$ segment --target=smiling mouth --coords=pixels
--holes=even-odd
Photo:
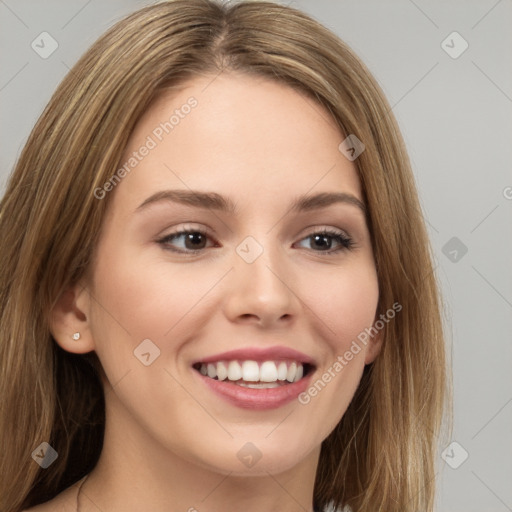
[[[255,389],[263,389],[274,388],[288,385],[298,381],[309,375],[314,368],[311,364],[290,360],[282,361],[276,361],[272,360],[260,362],[252,360],[231,360],[206,363],[199,362],[193,365],[193,368],[204,376],[211,379],[225,382],[244,387]]]

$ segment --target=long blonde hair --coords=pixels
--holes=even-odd
[[[440,299],[434,274],[432,255],[406,150],[388,102],[366,67],[337,36],[300,11],[274,3],[254,1],[225,5],[209,0],[178,0],[163,2],[140,9],[114,25],[83,56],[60,84],[33,130],[19,158],[0,206],[0,363],[0,438],[2,458],[0,481],[0,510],[16,512],[50,499],[90,471],[100,456],[104,425],[104,397],[99,375],[102,366],[94,352],[76,356],[59,348],[49,330],[49,314],[62,291],[86,273],[110,196],[98,201],[93,192],[114,174],[135,124],[160,92],[196,76],[228,69],[271,78],[303,92],[328,109],[343,135],[353,134],[365,144],[365,150],[355,161],[364,193],[380,288],[378,315],[397,301],[403,308],[385,328],[382,350],[374,363],[366,366],[358,390],[342,419],[322,445],[314,492],[315,507],[350,505],[353,511],[431,512],[434,505],[436,441],[442,425],[447,383]],[[58,458],[45,470],[35,463],[30,454],[45,440],[58,452]]]

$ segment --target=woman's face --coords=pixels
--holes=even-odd
[[[182,89],[162,95],[139,122],[118,168],[126,167],[99,195],[113,194],[95,254],[91,280],[79,303],[87,318],[91,339],[113,391],[106,396],[110,428],[133,440],[151,439],[164,453],[219,472],[243,475],[283,471],[319,454],[320,445],[342,417],[357,388],[364,366],[378,355],[378,336],[363,345],[357,337],[374,323],[378,298],[378,284],[368,228],[362,208],[362,191],[355,167],[338,148],[344,138],[324,108],[288,87],[265,79],[225,73],[193,80]],[[320,194],[341,194],[338,201],[303,200]],[[343,355],[352,348],[352,359]]]

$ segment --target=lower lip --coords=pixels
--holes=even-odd
[[[193,368],[193,372],[215,393],[233,405],[240,408],[256,410],[273,409],[281,407],[297,399],[298,395],[306,390],[311,379],[312,371],[307,375],[296,382],[283,385],[274,388],[258,389],[244,387],[224,381],[217,380],[204,376]]]

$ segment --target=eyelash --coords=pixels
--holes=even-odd
[[[345,235],[343,232],[331,229],[323,229],[321,230],[310,234],[300,240],[300,242],[316,235],[327,236],[333,238],[338,241],[341,246],[338,249],[325,251],[312,251],[323,255],[330,256],[336,254],[342,251],[352,250],[355,245],[353,239]],[[207,238],[211,238],[207,232],[199,229],[185,229],[187,230],[177,231],[166,236],[156,241],[167,250],[178,253],[183,254],[193,255],[205,250],[207,248],[203,248],[195,250],[189,249],[185,250],[173,248],[169,245],[170,241],[183,235],[198,233]]]

